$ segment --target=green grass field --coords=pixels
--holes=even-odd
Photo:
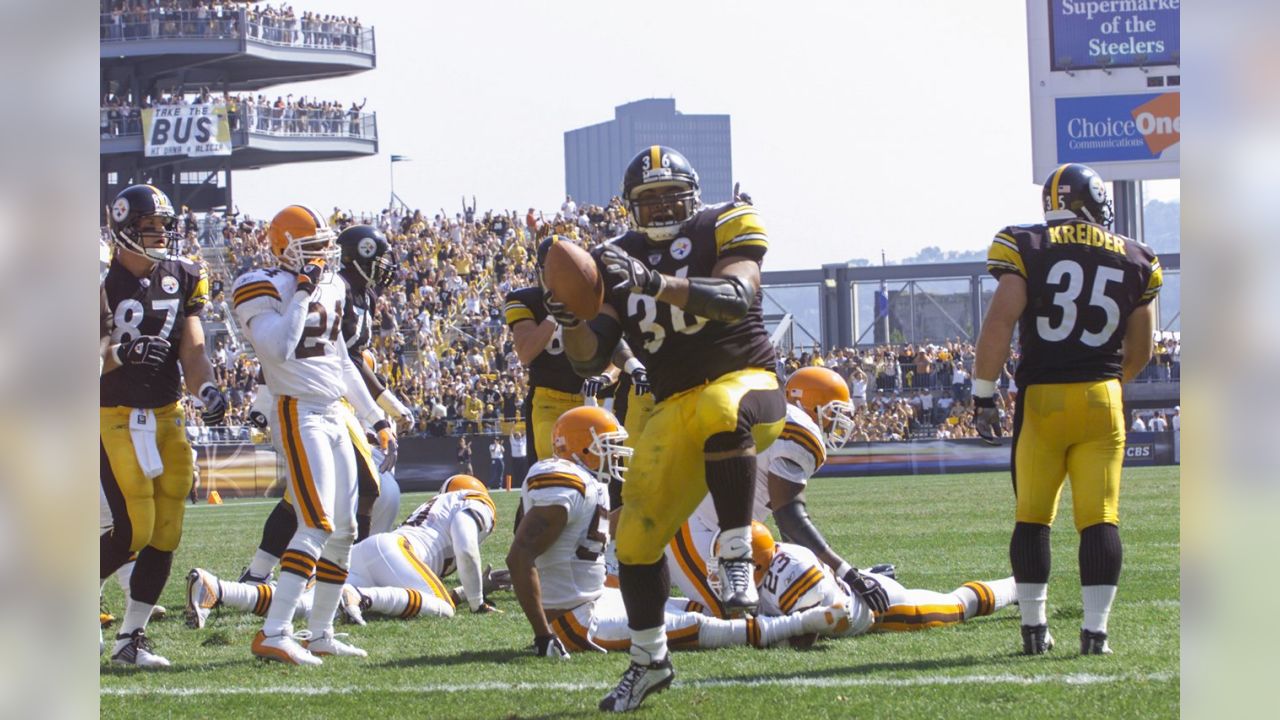
[[[1110,624],[1114,656],[1079,657],[1076,646],[1081,610],[1069,488],[1054,530],[1054,566],[1050,590],[1050,624],[1060,645],[1046,657],[1021,657],[1016,607],[953,628],[824,641],[808,651],[736,649],[675,654],[677,680],[672,689],[645,702],[642,717],[980,717],[1177,717],[1179,710],[1179,472],[1177,467],[1127,470],[1121,506],[1126,558],[1120,591]],[[567,662],[546,661],[530,655],[531,632],[512,594],[499,593],[495,601],[506,614],[406,621],[371,619],[367,628],[340,626],[371,656],[363,660],[330,659],[321,668],[305,669],[258,662],[249,653],[249,642],[261,623],[257,617],[225,611],[197,632],[182,623],[185,571],[199,565],[233,580],[250,558],[272,501],[256,500],[193,508],[187,514],[185,535],[162,601],[171,614],[149,628],[158,650],[174,663],[169,671],[147,673],[101,664],[101,708],[103,717],[518,718],[596,716],[595,704],[626,668],[626,654],[576,655]],[[859,564],[893,561],[905,585],[948,591],[966,581],[1007,576],[1013,500],[1007,473],[966,475],[815,480],[808,493],[810,510],[832,545]],[[497,493],[498,531],[483,545],[485,559],[500,567],[508,546],[516,493]],[[114,580],[107,587],[107,606],[120,615],[122,596]],[[405,513],[424,500],[423,493],[403,497]]]

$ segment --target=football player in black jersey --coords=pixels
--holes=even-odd
[[[180,402],[184,386],[201,401],[205,425],[221,424],[226,410],[226,395],[213,383],[213,370],[206,353],[200,315],[208,301],[208,279],[202,266],[176,256],[176,216],[168,196],[151,185],[133,185],[118,193],[111,207],[110,227],[116,249],[102,286],[111,320],[111,336],[100,380],[100,482],[112,514],[113,526],[100,540],[100,575],[104,581],[137,551],[127,610],[111,655],[114,663],[148,667],[167,667],[170,662],[152,651],[144,629],[169,575],[173,554],[181,538],[185,500],[192,481],[193,463]]]
[[[1045,610],[1050,562],[1050,531],[1065,476],[1071,478],[1075,525],[1080,534],[1079,561],[1084,613],[1080,652],[1084,654],[1108,654],[1107,623],[1121,567],[1122,552],[1118,528],[1118,498],[1126,435],[1121,383],[1133,380],[1153,354],[1154,301],[1162,286],[1162,273],[1158,259],[1147,245],[1111,232],[1112,208],[1103,180],[1091,169],[1081,164],[1067,164],[1055,169],[1043,187],[1045,224],[1010,226],[997,233],[988,252],[987,270],[1000,280],[980,332],[974,371],[975,425],[990,443],[999,435],[999,419],[994,400],[995,384],[1008,353],[1015,324],[1019,332],[1022,355],[1014,376],[1019,389],[1014,410],[1012,465],[1017,511],[1010,552],[1022,621],[1023,653],[1040,654],[1052,647]]]
[[[637,707],[647,695],[666,688],[674,677],[667,651],[662,612],[669,588],[663,549],[709,490],[722,528],[719,543],[721,597],[731,610],[753,609],[759,599],[752,579],[751,518],[757,452],[769,446],[784,427],[785,404],[774,369],[775,355],[763,322],[759,273],[768,238],[756,208],[742,201],[702,208],[697,175],[685,156],[668,147],[652,146],[639,153],[626,168],[621,190],[634,229],[595,252],[607,288],[600,315],[586,323],[553,301],[548,306],[562,326],[566,353],[580,375],[593,375],[606,365],[621,336],[647,369],[657,406],[635,443],[635,460],[623,486],[617,538],[620,584],[632,632],[631,664],[618,685],[600,704],[601,710],[624,711]]]
[[[411,429],[414,423],[412,412],[379,379],[363,355],[372,338],[372,312],[379,294],[390,280],[394,264],[388,241],[380,231],[369,225],[354,225],[339,234],[336,241],[340,249],[341,267],[338,275],[344,279],[347,287],[341,329],[349,352],[371,395],[402,431]],[[391,476],[378,471],[384,460],[375,438],[371,443],[365,430],[355,427],[351,433],[358,479],[357,542],[374,532],[385,532],[392,528],[373,528],[372,518],[377,505],[395,503],[395,509],[386,508],[393,517],[398,513],[399,491],[385,482]],[[277,505],[264,523],[260,544],[251,562],[239,578],[239,582],[268,583],[272,571],[297,529],[297,515],[286,494]],[[258,413],[254,423],[264,430],[268,422],[266,414]],[[259,393],[268,392],[264,381],[259,378]],[[188,584],[198,581],[193,571],[187,575]]]

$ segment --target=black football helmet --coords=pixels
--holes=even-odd
[[[177,256],[179,236],[177,229],[177,217],[171,202],[165,193],[150,184],[138,184],[127,187],[117,195],[110,208],[110,227],[113,240],[120,248],[156,262],[172,259]],[[162,237],[165,243],[159,247],[149,247],[146,241],[156,237]]]
[[[389,243],[384,234],[375,227],[368,225],[354,225],[345,229],[338,235],[337,240],[341,255],[341,266],[343,270],[354,269],[355,273],[370,287],[380,291],[390,282],[394,263]]]
[[[637,154],[627,166],[622,183],[622,198],[628,208],[631,225],[654,242],[668,242],[677,237],[684,222],[690,219],[701,205],[698,175],[687,159],[681,153],[665,146],[653,145]]]
[[[1044,212],[1046,221],[1076,219],[1081,219],[1108,227],[1112,225],[1114,215],[1112,202],[1102,178],[1091,168],[1083,164],[1071,163],[1060,166],[1054,170],[1044,184],[1042,194]]]

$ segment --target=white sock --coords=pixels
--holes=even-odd
[[[260,608],[269,608],[272,591],[270,586],[227,581],[217,581],[220,597],[222,604],[233,609],[244,611],[254,611]]]
[[[750,636],[755,634],[755,627],[748,628],[748,623],[755,623],[754,619],[750,620],[724,620],[707,616],[699,618],[698,648],[716,648],[738,646],[748,644]]]
[[[342,583],[316,582],[309,616],[308,629],[317,637],[326,632],[332,632],[334,619],[341,596]]]
[[[723,530],[718,535],[718,558],[729,559],[751,557],[752,552],[751,539],[751,525]]]
[[[263,628],[264,633],[269,636],[276,635],[286,632],[291,632],[292,626],[291,622],[297,605],[303,593],[307,580],[299,575],[292,572],[282,572],[276,586]]]
[[[633,661],[643,665],[648,665],[663,660],[667,655],[667,639],[664,626],[660,625],[656,627],[643,630],[630,630],[631,640],[630,656]]]
[[[129,561],[116,571],[115,576],[119,585],[127,598],[129,595],[131,578],[136,562],[137,561]]]
[[[987,599],[991,602],[991,606],[987,614],[993,613],[1009,605],[1014,599],[1016,595],[1016,584],[1011,576],[1000,580],[978,581],[967,583],[950,594],[964,605],[964,618],[967,620],[978,615],[983,608],[983,598],[979,596],[979,590],[974,585],[982,586],[987,592]]]
[[[1109,615],[1117,590],[1117,586],[1111,585],[1082,586],[1082,595],[1084,615],[1083,622],[1083,629],[1095,632],[1106,633]]]
[[[145,628],[155,605],[138,602],[128,597],[125,614],[120,630],[120,634],[127,635],[140,628]]]
[[[760,647],[767,647],[775,645],[783,640],[803,634],[803,613],[794,613],[794,614],[778,617],[761,616],[753,619],[759,629]]]
[[[1047,599],[1047,583],[1016,583],[1016,591],[1021,617],[1021,624],[1025,626],[1047,625],[1046,607]]]
[[[266,552],[261,549],[257,549],[253,558],[247,570],[249,574],[259,578],[270,578],[271,573],[279,559],[279,558]]]

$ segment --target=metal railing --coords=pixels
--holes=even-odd
[[[100,42],[107,43],[160,39],[240,39],[274,46],[347,51],[370,55],[375,53],[374,29],[334,21],[273,18],[263,15],[252,15],[244,8],[218,10],[210,8],[182,9],[152,8],[148,10],[130,10],[125,12],[100,14]]]
[[[247,130],[250,134],[278,137],[351,138],[377,140],[376,113],[359,113],[354,116],[344,110],[321,114],[320,110],[289,108],[277,108],[270,105],[242,104],[227,113],[231,131]],[[102,138],[141,136],[143,132],[140,109],[131,107],[103,107],[100,128]]]

